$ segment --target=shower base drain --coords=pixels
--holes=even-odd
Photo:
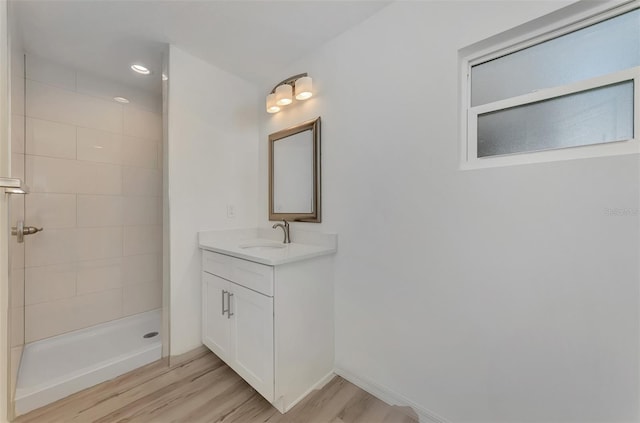
[[[150,332],[145,334],[144,336],[143,334],[143,338],[151,338],[156,336],[160,333],[153,331],[155,332]]]

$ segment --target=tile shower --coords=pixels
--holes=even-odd
[[[141,91],[40,58],[27,55],[26,62],[24,136],[15,138],[12,147],[14,169],[24,177],[31,191],[23,200],[15,199],[14,209],[24,207],[25,225],[44,227],[43,231],[25,238],[24,250],[13,248],[17,271],[13,273],[16,288],[20,278],[24,277],[24,297],[13,302],[24,301],[24,343],[23,366],[32,359],[33,351],[46,349],[42,343],[52,340],[60,344],[60,336],[75,331],[138,314],[148,321],[150,312],[159,319],[162,302],[162,134],[161,95]],[[20,396],[27,392],[19,376],[16,398],[19,413],[33,407],[20,405]],[[116,96],[129,97],[130,104],[119,104],[112,99]],[[24,262],[24,274],[19,271]]]

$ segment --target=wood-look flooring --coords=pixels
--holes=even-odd
[[[272,423],[414,423],[418,420],[410,408],[390,406],[340,377],[336,376],[322,389],[313,392],[286,414],[282,415],[216,356],[207,350],[199,349],[173,361],[170,368],[166,360],[156,362],[16,418],[15,423],[123,423],[140,422],[169,423],[173,422],[196,423],[204,422],[233,423],[267,422]]]

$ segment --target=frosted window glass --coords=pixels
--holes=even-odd
[[[551,99],[478,115],[477,140],[477,156],[482,157],[527,152],[603,143],[632,139],[634,134],[633,125],[633,81],[624,82]]]
[[[540,89],[560,86],[635,67],[640,65],[640,8],[627,13],[565,35],[501,57],[472,67],[471,72],[471,105],[476,106],[529,93]]]

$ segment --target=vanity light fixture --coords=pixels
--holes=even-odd
[[[313,96],[312,87],[312,77],[304,76],[295,81],[295,96],[297,100],[306,100]]]
[[[114,100],[117,102],[125,104],[127,104],[131,102],[126,98],[122,97],[117,96],[119,97],[114,97]]]
[[[147,75],[151,74],[151,71],[146,67],[140,64],[132,64],[131,67],[132,70],[138,73],[143,75]]]
[[[277,106],[283,106],[291,104],[293,100],[292,101],[293,87],[287,84],[282,84],[277,87],[275,91],[276,101]]]
[[[266,111],[269,113],[276,113],[280,111],[283,106],[287,106],[293,102],[294,90],[295,87],[295,98],[300,101],[309,99],[313,95],[312,86],[312,78],[306,73],[302,73],[290,77],[277,84],[266,98]]]
[[[267,96],[266,103],[266,109],[268,113],[275,113],[279,112],[281,108],[276,103],[276,97],[275,93],[272,93]]]

